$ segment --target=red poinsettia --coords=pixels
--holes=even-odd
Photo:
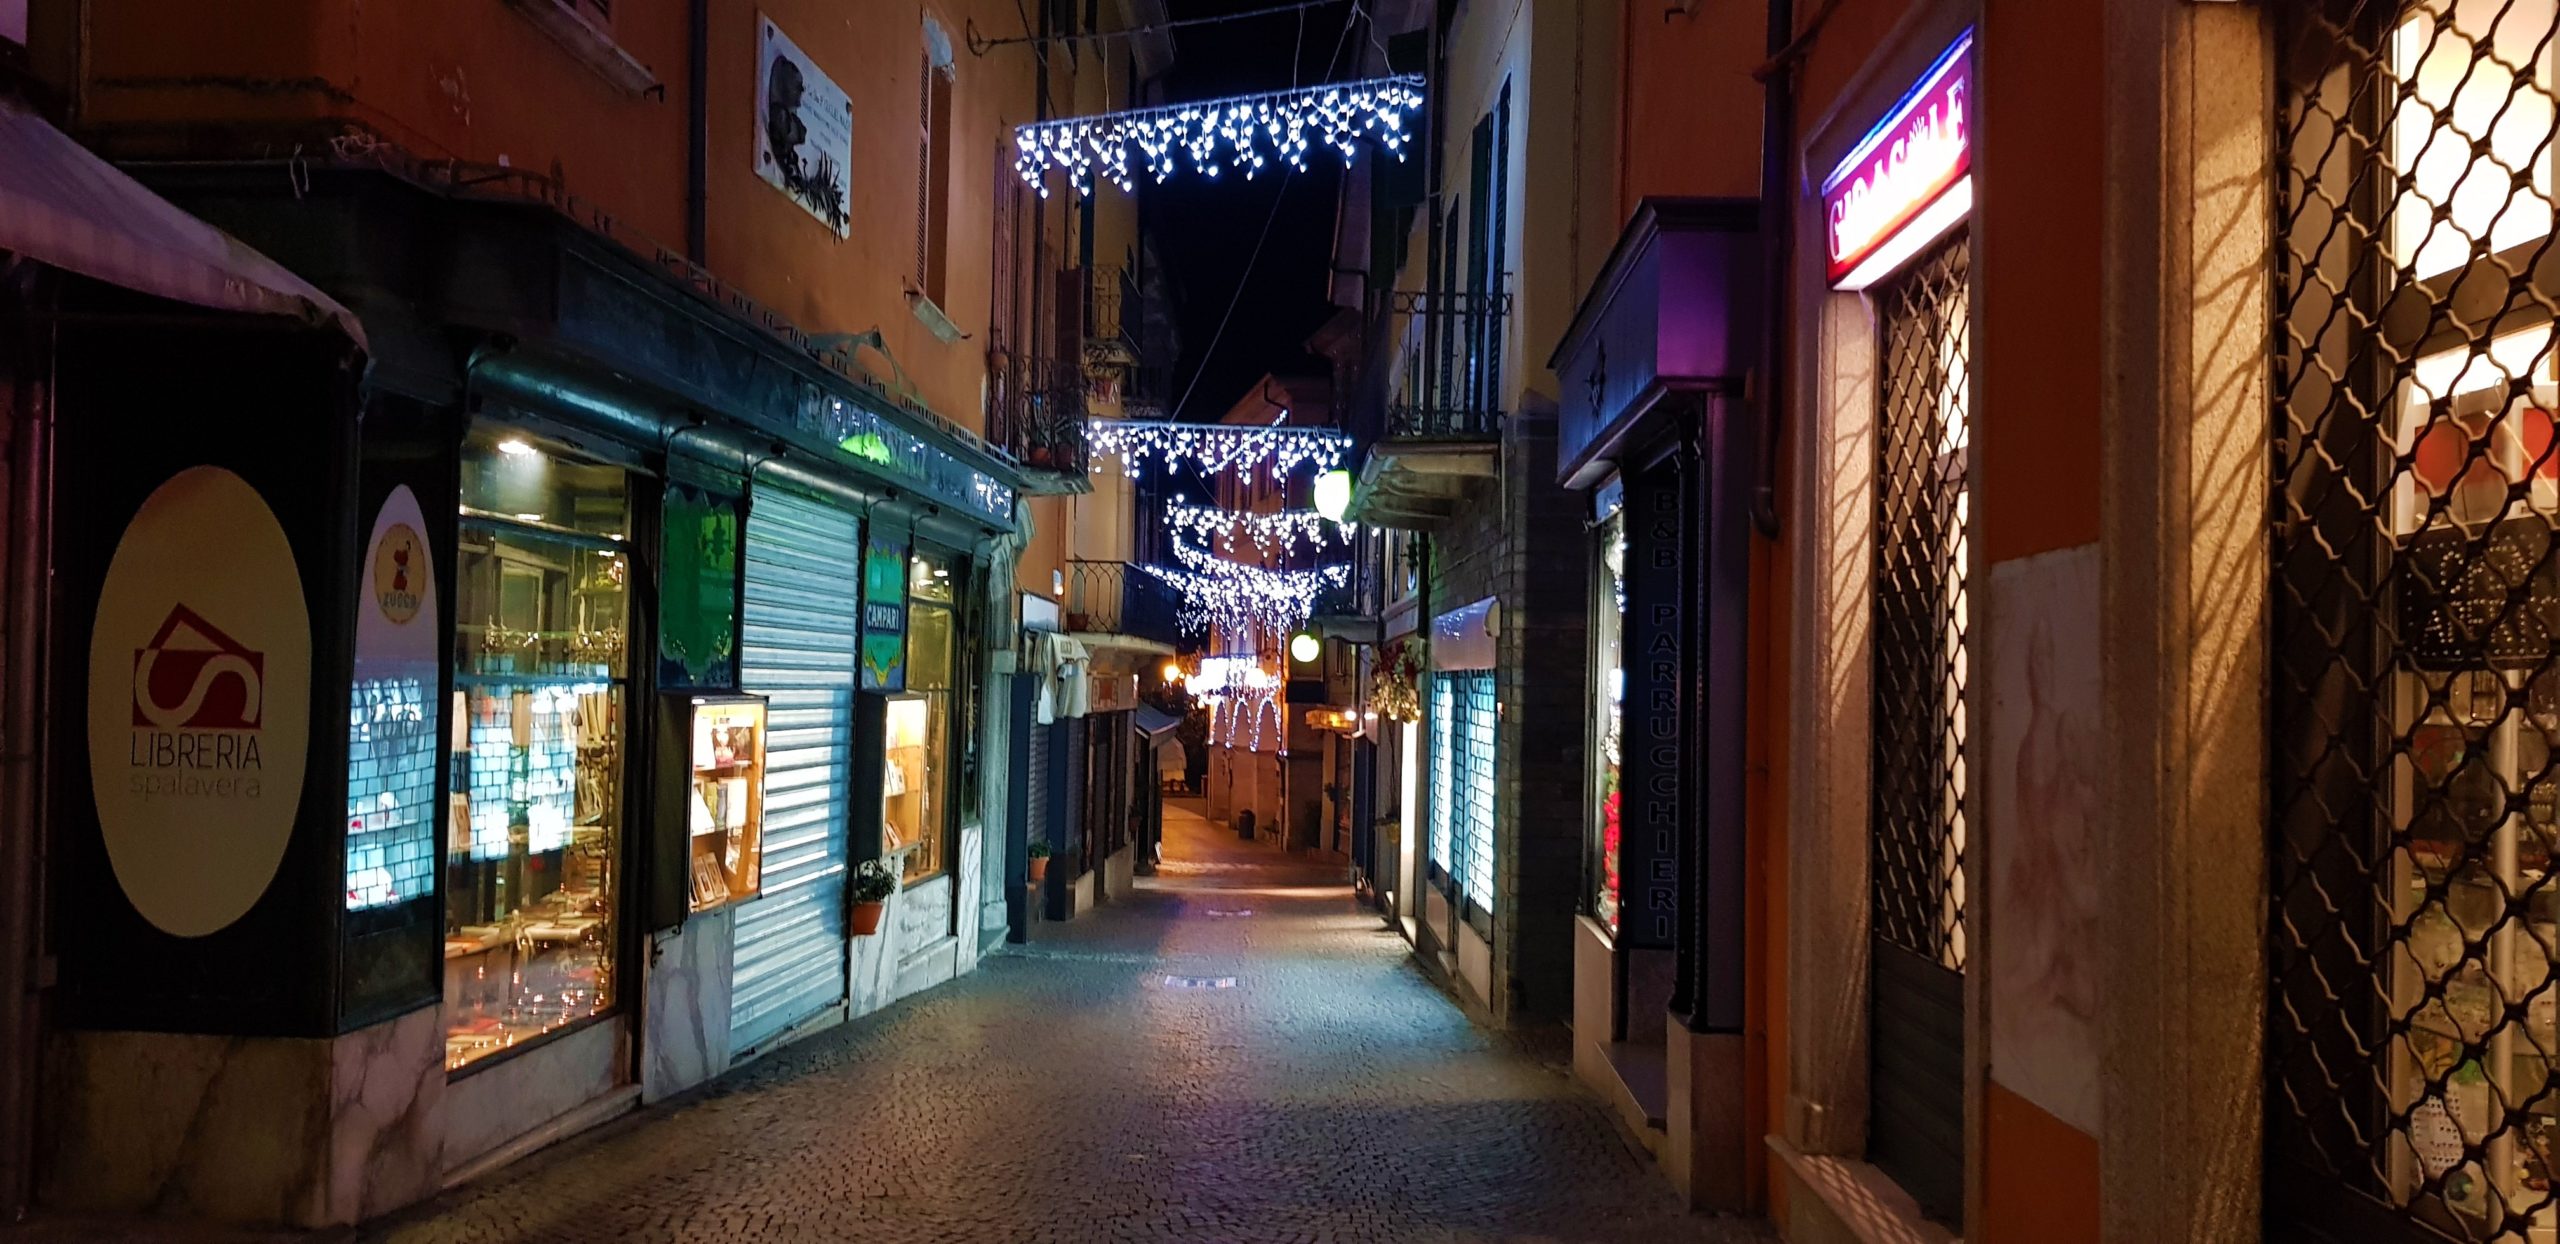
[[[1602,800],[1603,832],[1602,892],[1609,924],[1614,928],[1617,924],[1620,890],[1619,850],[1621,838],[1620,794],[1613,784]]]

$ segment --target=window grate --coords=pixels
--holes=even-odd
[[[2560,947],[2551,864],[2560,808],[2560,680],[2550,639],[2560,627],[2560,455],[2555,455],[2554,313],[2560,312],[2560,257],[2552,254],[2555,55],[2560,55],[2560,0],[2291,0],[2275,7],[2278,65],[2272,580],[2268,1105],[2269,1205],[2296,1237],[2529,1242],[2554,1238],[2554,993],[2551,960]]]
[[[1873,609],[1873,647],[1871,896],[1874,935],[1946,968],[1961,971],[1965,963],[1963,855],[1965,842],[1967,433],[1969,402],[1969,244],[1961,235],[1919,260],[1907,274],[1880,291],[1878,312],[1885,381],[1877,445],[1877,555]]]
[[[1432,805],[1430,821],[1430,859],[1456,885],[1458,893],[1489,914],[1495,907],[1493,892],[1494,761],[1497,714],[1493,673],[1485,670],[1432,675]]]

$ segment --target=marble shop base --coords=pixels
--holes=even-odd
[[[59,1032],[50,1037],[45,1055],[46,1123],[36,1191],[41,1205],[65,1213],[180,1218],[253,1226],[318,1227],[353,1223],[416,1201],[438,1189],[443,1172],[443,1032],[437,1007],[333,1039],[252,1038],[128,1032]]]

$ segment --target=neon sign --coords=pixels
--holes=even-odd
[[[1823,185],[1829,281],[1839,288],[1863,288],[1963,216],[1970,205],[1971,32],[1967,32],[1934,63],[1926,75],[1835,169]]]

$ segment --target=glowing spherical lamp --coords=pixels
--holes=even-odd
[[[1320,639],[1311,632],[1302,631],[1293,635],[1289,642],[1289,651],[1292,659],[1301,664],[1312,663],[1320,656],[1322,647]]]
[[[1348,470],[1336,469],[1319,474],[1314,483],[1313,504],[1317,512],[1325,519],[1336,522],[1341,521],[1352,499],[1353,479]]]

